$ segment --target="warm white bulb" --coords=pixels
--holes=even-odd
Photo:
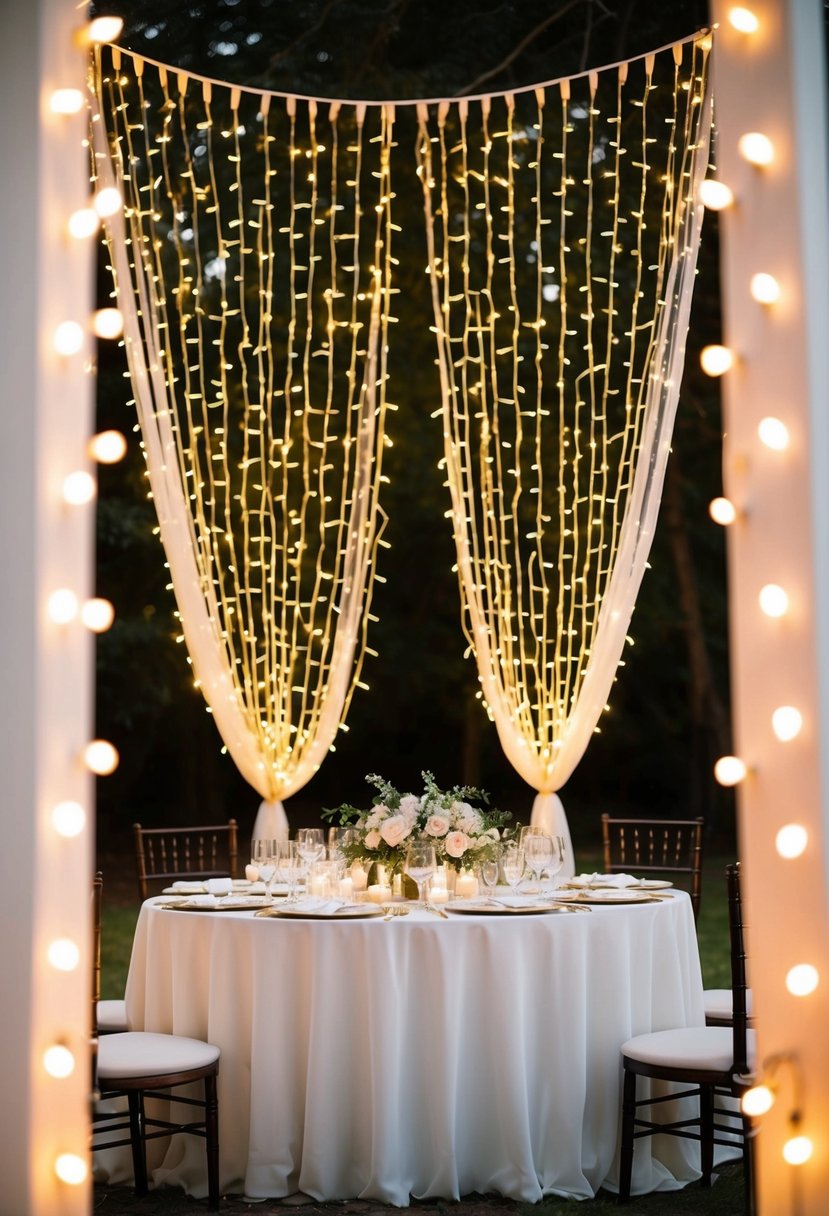
[[[84,100],[82,92],[75,88],[61,88],[53,91],[49,99],[49,106],[52,112],[63,115],[70,115],[79,113],[83,106]]]
[[[771,450],[782,451],[788,447],[789,441],[789,432],[787,426],[781,420],[774,417],[764,417],[758,425],[758,435],[762,443]]]
[[[779,618],[785,615],[789,607],[789,597],[785,589],[776,584],[767,584],[761,588],[758,599],[761,610],[766,615],[772,618]]]
[[[114,607],[110,601],[104,598],[95,597],[86,601],[81,608],[81,619],[83,624],[94,633],[103,633],[110,628],[114,619]]]
[[[714,766],[714,772],[715,778],[719,784],[728,787],[736,785],[747,776],[747,766],[743,760],[735,756],[723,756],[718,759]]]
[[[118,39],[123,29],[123,19],[116,16],[100,16],[91,21],[85,28],[83,32],[85,41],[91,44],[98,43],[108,43]]]
[[[71,356],[81,350],[84,340],[84,331],[79,323],[72,321],[65,321],[58,325],[53,334],[53,345],[57,353],[63,356]]]
[[[792,740],[798,736],[802,728],[803,722],[802,715],[798,709],[792,706],[780,706],[772,713],[772,728],[776,736],[780,741],[787,742]]]
[[[119,761],[119,755],[117,750],[110,742],[103,740],[94,740],[88,744],[84,750],[83,756],[86,766],[94,773],[101,776],[109,775],[117,768]]]
[[[88,1167],[85,1159],[76,1154],[70,1153],[62,1153],[55,1160],[54,1168],[57,1176],[62,1182],[72,1185],[80,1185],[87,1179]]]
[[[734,354],[728,347],[714,343],[703,348],[700,354],[700,361],[703,371],[710,376],[715,377],[723,375],[733,367],[734,361]]]
[[[86,471],[77,471],[68,475],[63,482],[63,496],[65,501],[72,505],[82,505],[93,500],[96,492],[95,479]]]
[[[740,1105],[745,1114],[752,1117],[758,1117],[767,1113],[774,1103],[774,1094],[768,1086],[761,1084],[746,1090],[741,1099]]]
[[[811,964],[806,963],[796,965],[789,970],[786,977],[786,987],[791,994],[797,996],[807,996],[815,991],[819,982],[819,974],[816,967]]]
[[[88,450],[90,457],[101,463],[108,464],[116,463],[123,458],[127,450],[127,441],[123,434],[116,430],[107,430],[97,434],[89,441]]]
[[[78,610],[78,600],[74,592],[69,589],[63,588],[52,593],[49,598],[47,611],[50,617],[56,624],[67,624],[76,618]]]
[[[759,27],[759,21],[756,15],[749,8],[742,6],[735,6],[730,9],[728,13],[728,20],[732,27],[739,32],[748,34],[755,33]]]
[[[68,972],[75,970],[78,966],[80,959],[80,952],[76,943],[67,937],[51,941],[47,951],[48,962],[57,970]]]
[[[114,339],[121,336],[124,327],[123,316],[120,310],[116,308],[104,308],[96,311],[93,316],[93,330],[97,337],[104,339]]]
[[[94,206],[97,213],[100,217],[105,218],[113,215],[119,211],[123,205],[122,197],[119,190],[115,187],[105,187],[96,193],[94,200]]]
[[[55,830],[59,835],[65,838],[74,838],[82,832],[86,822],[86,813],[82,805],[73,801],[64,801],[55,805],[52,811],[52,823]]]
[[[775,846],[779,855],[785,859],[794,859],[802,855],[808,844],[808,832],[802,825],[792,823],[783,826],[777,833],[775,839]]]
[[[75,1064],[75,1058],[71,1051],[63,1045],[56,1044],[45,1050],[43,1058],[43,1064],[46,1072],[51,1076],[58,1079],[70,1076],[74,1070]]]
[[[737,514],[734,504],[728,499],[724,497],[717,497],[710,502],[709,507],[709,515],[713,521],[723,526],[727,526],[731,524],[736,520]]]
[[[772,304],[779,299],[781,292],[780,286],[775,276],[762,272],[752,276],[750,283],[750,292],[754,300],[763,304]]]
[[[67,222],[68,231],[73,238],[80,239],[88,238],[94,235],[98,229],[101,220],[94,208],[81,208],[72,213]]]
[[[795,1136],[785,1142],[782,1152],[785,1160],[788,1164],[795,1166],[802,1165],[810,1159],[813,1153],[813,1142],[807,1136]]]
[[[764,134],[757,132],[750,132],[741,136],[738,142],[738,149],[741,156],[748,162],[757,166],[766,166],[774,160],[774,148],[770,139]]]
[[[719,211],[731,206],[734,201],[733,191],[724,183],[713,178],[703,179],[700,185],[700,197],[704,206],[710,210]]]

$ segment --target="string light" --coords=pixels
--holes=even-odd
[[[81,620],[86,627],[97,634],[107,631],[111,626],[114,620],[114,607],[109,600],[97,597],[86,600],[81,610]]]
[[[732,190],[724,183],[718,180],[709,178],[702,181],[700,188],[700,196],[704,206],[710,210],[719,211],[731,206],[734,202],[734,195]]]
[[[75,1066],[75,1058],[72,1052],[63,1044],[54,1044],[45,1051],[43,1057],[43,1063],[45,1071],[54,1078],[61,1079],[68,1077],[73,1073]]]
[[[742,33],[751,34],[756,32],[759,28],[759,20],[753,11],[743,6],[733,6],[728,13],[728,19],[733,28]]]
[[[89,770],[97,775],[102,776],[108,775],[115,771],[119,762],[119,755],[117,750],[110,742],[103,740],[94,740],[87,745],[83,753],[84,762]]]
[[[758,426],[758,435],[762,443],[771,450],[782,451],[788,447],[790,440],[788,428],[780,419],[770,416],[762,419]]]
[[[750,292],[754,300],[760,303],[769,305],[779,300],[781,291],[780,286],[776,278],[770,274],[762,272],[753,275],[750,284]]]
[[[69,1153],[62,1153],[55,1160],[55,1173],[61,1182],[71,1185],[80,1185],[86,1180],[88,1173],[88,1167],[86,1161],[77,1154]]]
[[[811,995],[819,985],[819,974],[816,967],[808,963],[794,965],[786,974],[786,988],[792,995],[800,997]]]
[[[47,957],[50,964],[54,969],[64,972],[74,971],[78,967],[80,960],[80,952],[78,946],[73,940],[66,938],[60,938],[51,942],[47,951]]]
[[[127,452],[127,440],[121,432],[114,430],[108,430],[96,434],[90,441],[87,449],[91,458],[102,464],[111,464],[119,462]]]
[[[775,846],[779,855],[788,860],[792,860],[802,855],[808,845],[808,832],[801,824],[789,823],[780,828],[775,837]]]
[[[47,606],[47,610],[50,617],[55,623],[66,624],[74,620],[78,612],[78,600],[74,592],[69,589],[63,588],[57,590],[50,595]]]
[[[771,1088],[765,1084],[758,1084],[745,1091],[741,1098],[741,1107],[744,1113],[751,1117],[761,1117],[771,1109],[774,1103],[775,1096]]]
[[[92,501],[96,494],[96,483],[92,475],[85,471],[75,471],[67,476],[64,480],[62,490],[64,500],[71,505],[82,505]]]
[[[116,308],[104,308],[96,311],[93,316],[93,330],[97,337],[104,339],[114,339],[122,335],[124,326],[122,312]]]
[[[106,218],[113,216],[123,208],[123,199],[120,191],[115,187],[105,187],[96,192],[93,200],[95,209],[99,217]]]
[[[741,156],[748,162],[760,168],[771,164],[774,158],[774,148],[771,140],[764,134],[757,132],[750,132],[741,136],[738,141],[738,150]]]
[[[86,813],[82,805],[73,801],[64,801],[57,804],[52,811],[52,823],[55,830],[59,835],[65,838],[75,838],[83,831],[86,821]]]
[[[100,218],[94,208],[81,208],[71,214],[67,222],[67,228],[70,235],[76,239],[83,239],[91,237],[97,232],[100,224]]]
[[[721,757],[717,760],[714,766],[714,775],[718,783],[726,787],[735,786],[745,779],[747,772],[747,767],[744,761],[738,757],[729,755]]]
[[[783,1147],[782,1153],[785,1160],[789,1165],[798,1166],[804,1164],[811,1158],[814,1148],[812,1140],[804,1135],[798,1135],[787,1140]]]
[[[735,522],[737,516],[737,512],[733,503],[728,498],[720,496],[711,501],[708,508],[711,519],[722,526],[728,526]]]
[[[59,354],[67,357],[75,354],[81,350],[84,340],[84,330],[76,321],[64,321],[58,325],[53,334],[53,343],[55,351]]]
[[[734,354],[727,346],[716,344],[704,346],[700,354],[700,361],[703,371],[711,377],[718,377],[728,372],[734,365]]]
[[[761,610],[766,615],[772,618],[779,618],[785,615],[789,607],[789,597],[785,589],[776,584],[766,584],[761,589],[758,597]]]
[[[801,713],[797,708],[790,706],[784,706],[776,708],[772,715],[772,727],[776,736],[780,741],[787,742],[797,737],[802,729],[803,721]]]
[[[114,42],[121,35],[123,28],[123,19],[116,16],[99,16],[88,23],[81,31],[82,40],[88,44],[105,44]]]
[[[79,113],[83,107],[84,103],[83,93],[78,88],[62,88],[52,91],[49,100],[49,108],[53,113],[67,116]]]

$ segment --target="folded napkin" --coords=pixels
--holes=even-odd
[[[216,896],[209,894],[194,894],[187,902],[192,906],[209,908],[218,906],[219,901]]]
[[[171,889],[178,893],[185,894],[205,894],[205,888],[203,882],[185,881],[175,881],[172,885]]]
[[[640,880],[631,875],[622,873],[609,875],[597,873],[587,874],[583,873],[569,879],[569,885],[588,888],[592,887],[625,888],[640,885]]]
[[[318,898],[308,897],[289,906],[298,912],[303,912],[312,913],[316,915],[332,915],[345,905],[343,901],[338,899],[334,900],[327,900]]]

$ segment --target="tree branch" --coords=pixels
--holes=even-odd
[[[454,97],[459,97],[474,91],[483,83],[510,66],[518,57],[539,35],[562,17],[569,11],[585,1],[583,0],[570,0],[563,6],[540,23],[532,30],[517,44],[506,58],[492,68],[483,73],[455,93]]]

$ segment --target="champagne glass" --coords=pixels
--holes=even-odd
[[[540,887],[542,873],[551,865],[554,853],[552,837],[544,833],[529,831],[524,834],[523,843],[526,861]]]
[[[425,894],[425,887],[429,880],[436,871],[437,865],[434,845],[425,841],[413,841],[409,844],[406,857],[406,869],[411,878],[415,881],[418,889],[418,904],[422,907],[427,907],[427,900]]]
[[[275,861],[277,874],[279,881],[285,883],[288,888],[287,902],[292,903],[296,901],[296,892],[295,888],[299,865],[299,859],[296,842],[288,840],[278,842]]]
[[[514,893],[524,876],[526,865],[526,861],[523,847],[516,841],[509,841],[502,846],[502,866],[505,879],[510,888]]]

